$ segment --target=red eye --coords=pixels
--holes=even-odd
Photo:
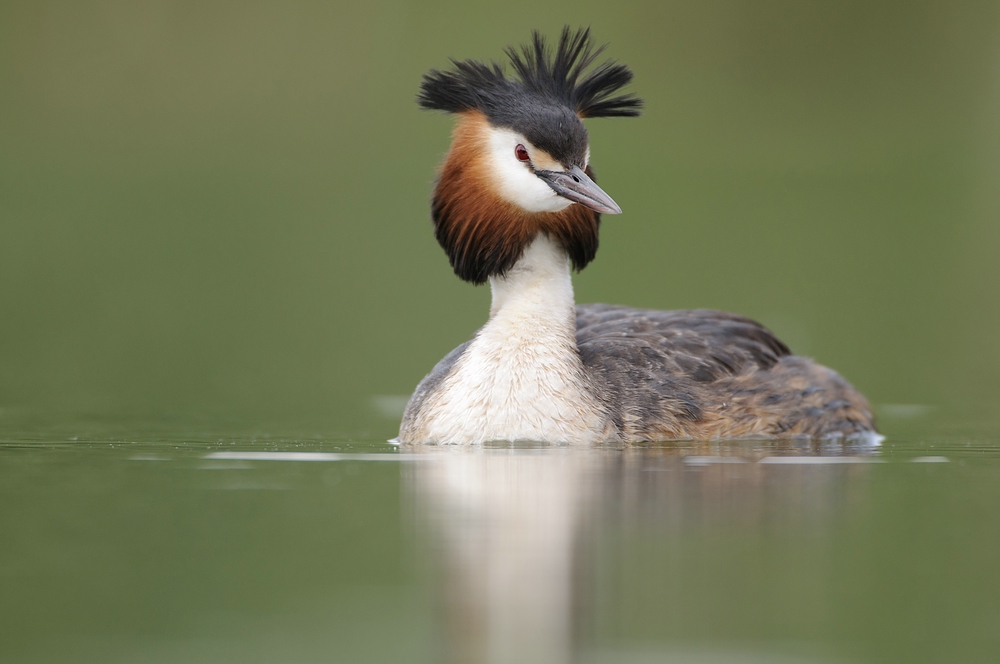
[[[522,162],[528,162],[530,159],[528,152],[524,145],[518,144],[515,148],[515,155],[518,160]]]

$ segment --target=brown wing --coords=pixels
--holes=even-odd
[[[609,407],[612,419],[627,440],[687,437],[702,438],[762,435],[768,436],[849,434],[873,430],[872,418],[865,398],[834,372],[807,359],[792,356],[788,347],[758,322],[734,314],[711,310],[658,311],[600,304],[577,306],[577,340],[582,360]]]
[[[664,369],[699,382],[709,382],[725,376],[737,374],[752,365],[762,369],[771,368],[781,356],[791,355],[789,348],[762,325],[750,319],[730,313],[706,309],[669,311],[636,309],[622,306],[592,304],[577,306],[577,341],[580,346],[605,345],[610,342],[637,349],[647,347],[656,350],[665,363]]]

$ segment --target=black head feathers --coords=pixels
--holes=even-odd
[[[510,47],[506,51],[518,79],[508,79],[501,64],[470,60],[454,61],[455,71],[432,70],[424,76],[417,102],[423,107],[451,112],[479,111],[485,114],[494,125],[515,127],[518,116],[528,104],[569,111],[581,118],[624,116],[637,116],[643,101],[631,94],[614,95],[634,78],[628,67],[611,61],[606,61],[584,74],[605,48],[592,46],[589,29],[582,29],[572,32],[568,26],[563,29],[556,52],[552,54],[543,36],[534,31],[531,44],[522,46],[520,50]]]

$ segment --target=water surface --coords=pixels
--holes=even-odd
[[[938,433],[887,439],[881,446],[818,441],[660,444],[625,448],[582,449],[500,445],[473,449],[401,449],[380,441],[342,442],[317,432],[291,435],[189,423],[34,422],[5,437],[0,446],[0,584],[0,662],[988,662],[1000,657],[1000,448],[987,426],[979,438],[955,435],[934,417],[906,425]]]

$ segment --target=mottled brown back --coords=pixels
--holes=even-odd
[[[633,441],[690,438],[701,439],[762,436],[773,437],[855,435],[874,431],[874,420],[866,398],[835,372],[806,358],[793,356],[787,346],[758,322],[729,313],[710,310],[660,311],[596,304],[577,306],[577,340],[581,357],[624,440]]]

